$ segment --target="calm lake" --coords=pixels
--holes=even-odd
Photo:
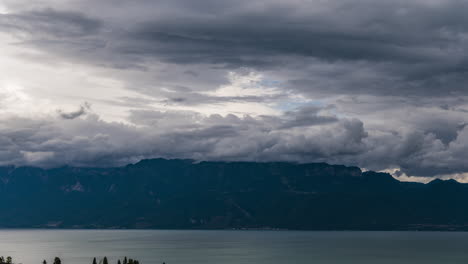
[[[41,264],[45,257],[50,264],[54,256],[60,256],[63,264],[90,264],[93,256],[108,256],[110,264],[115,264],[118,258],[126,255],[140,260],[140,264],[156,264],[164,262],[168,264],[241,264],[246,263],[265,264],[288,263],[301,264],[322,263],[326,264],[341,263],[375,264],[380,263],[415,263],[468,263],[468,233],[450,232],[306,232],[284,231],[170,231],[148,230],[0,230],[0,255],[11,255],[17,263],[30,264]]]

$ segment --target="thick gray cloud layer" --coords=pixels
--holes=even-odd
[[[456,173],[468,173],[464,160],[468,152],[467,121],[468,19],[465,13],[468,3],[464,1],[413,0],[409,1],[310,1],[298,0],[288,1],[266,0],[262,1],[166,0],[152,1],[88,0],[66,1],[43,0],[32,3],[6,0],[6,12],[0,15],[0,31],[15,38],[15,45],[41,53],[34,63],[66,63],[99,70],[103,76],[114,80],[137,96],[120,97],[118,101],[109,99],[106,103],[128,108],[126,124],[113,123],[97,117],[86,105],[75,111],[59,111],[59,118],[26,118],[15,115],[5,115],[0,134],[2,144],[0,162],[54,166],[67,163],[86,166],[122,164],[148,157],[188,158],[218,160],[283,160],[303,162],[321,161],[354,165],[377,170],[396,168],[409,175],[429,176]],[[242,116],[243,107],[261,107],[263,112]],[[214,115],[211,106],[225,107],[231,115]],[[80,93],[71,89],[70,94]]]
[[[239,160],[272,161],[282,160],[303,162],[314,161],[325,161],[335,163],[355,164],[376,169],[384,169],[390,166],[398,166],[404,169],[407,173],[428,175],[458,173],[468,170],[464,157],[468,154],[468,128],[458,127],[456,138],[446,144],[434,134],[421,131],[414,131],[403,133],[382,131],[372,133],[366,130],[361,120],[324,115],[314,109],[304,109],[295,114],[289,113],[279,117],[264,116],[259,118],[215,115],[205,116],[191,112],[162,112],[141,110],[131,112],[130,120],[137,126],[106,122],[91,113],[84,118],[64,119],[57,117],[38,120],[19,118],[11,118],[3,120],[0,131],[2,146],[1,158],[3,164],[15,163],[19,165],[29,164],[45,166],[56,166],[67,164],[82,166],[106,166],[119,165],[150,157],[189,158],[200,160]]]

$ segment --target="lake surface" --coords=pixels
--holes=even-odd
[[[307,232],[285,231],[171,231],[149,230],[0,230],[0,255],[11,255],[17,263],[30,264],[41,264],[44,258],[51,264],[54,256],[59,256],[64,264],[91,264],[92,258],[106,255],[109,259],[110,264],[115,264],[118,258],[127,256],[139,259],[141,264],[156,264],[164,262],[168,264],[268,264],[355,263],[363,264],[390,263],[394,264],[403,263],[417,264],[444,263],[468,263],[468,233],[456,232]]]

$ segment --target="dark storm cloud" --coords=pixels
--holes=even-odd
[[[204,61],[208,63],[225,63],[229,65],[244,65],[257,62],[269,65],[268,56],[292,55],[313,57],[331,61],[342,60],[364,60],[380,62],[399,62],[411,64],[440,61],[441,58],[454,57],[463,54],[455,48],[465,40],[462,35],[467,29],[468,21],[463,11],[467,6],[465,2],[455,1],[431,6],[423,2],[383,1],[345,1],[338,3],[325,4],[317,1],[293,1],[289,4],[272,1],[265,1],[258,7],[244,3],[233,4],[231,0],[213,5],[211,1],[197,1],[197,7],[187,1],[161,1],[159,7],[168,12],[159,16],[146,16],[136,19],[137,23],[127,24],[125,30],[117,31],[115,48],[122,53],[137,55],[152,56],[180,63]],[[463,59],[456,64],[446,65],[448,73],[463,68]],[[150,6],[147,1],[141,4]],[[211,8],[204,9],[205,4]]]
[[[463,159],[468,153],[468,133],[466,112],[468,108],[468,17],[466,13],[468,2],[427,0],[395,1],[346,0],[342,1],[244,1],[195,1],[183,0],[137,1],[80,0],[67,2],[40,1],[29,9],[15,1],[9,13],[0,15],[0,31],[14,34],[21,45],[40,51],[47,55],[42,63],[54,60],[102,68],[107,76],[121,82],[126,89],[143,94],[147,97],[122,97],[108,103],[133,109],[127,119],[137,127],[102,121],[82,108],[75,112],[60,112],[61,118],[51,121],[11,118],[0,130],[0,160],[4,163],[59,165],[65,163],[77,165],[105,165],[122,164],[148,157],[241,160],[284,160],[304,162],[319,161],[357,165],[371,169],[385,169],[395,167],[410,175],[430,175],[468,172],[468,168]],[[206,115],[189,111],[153,111],[152,105],[193,108],[230,103],[256,103],[278,108],[282,113],[275,116]],[[262,73],[262,81],[275,83],[276,93],[238,95],[213,93],[232,81],[227,77],[231,71],[241,75],[245,71]],[[282,101],[297,100],[293,107],[283,107]],[[313,101],[315,106],[304,106],[304,101]],[[258,80],[253,86],[268,87]]]
[[[28,33],[36,39],[44,38],[49,40],[56,39],[64,39],[77,38],[95,34],[99,32],[101,25],[100,21],[97,19],[90,18],[79,12],[59,11],[48,8],[47,9],[37,10],[15,14],[6,14],[0,15],[0,26],[5,29],[20,33]]]
[[[287,4],[274,1],[263,1],[256,5],[226,1],[215,3],[211,1],[199,1],[196,6],[188,1],[157,1],[159,2],[137,1],[132,3],[103,1],[92,10],[86,8],[87,0],[69,7],[78,11],[66,11],[47,8],[38,10],[1,15],[0,24],[4,30],[13,30],[22,35],[25,43],[77,60],[124,69],[130,67],[150,70],[152,61],[163,61],[179,64],[201,63],[236,69],[245,66],[261,69],[275,69],[282,72],[288,64],[301,67],[296,75],[288,78],[286,88],[308,94],[356,94],[442,96],[468,94],[464,85],[467,81],[468,21],[464,11],[468,8],[466,1],[435,2],[413,1],[343,1],[339,2],[293,1]],[[338,65],[321,76],[308,66],[331,63]],[[112,9],[115,4],[121,9]],[[105,11],[110,14],[100,14]]]
[[[328,62],[352,61],[365,61],[374,64],[383,71],[381,75],[401,78],[395,84],[383,83],[389,87],[380,89],[366,88],[375,92],[392,93],[403,90],[411,81],[412,91],[422,94],[426,88],[435,91],[447,83],[453,91],[461,91],[457,81],[465,81],[463,75],[467,69],[466,47],[467,41],[465,36],[468,31],[468,20],[463,11],[468,8],[467,3],[463,1],[440,2],[432,5],[419,1],[361,1],[330,3],[311,1],[293,2],[289,4],[267,1],[260,7],[239,4],[235,5],[230,1],[214,4],[210,1],[201,1],[195,6],[186,1],[160,2],[155,5],[146,1],[137,1],[131,5],[140,5],[141,14],[133,13],[121,14],[123,18],[108,16],[92,18],[77,12],[61,11],[50,9],[2,16],[3,25],[30,33],[36,44],[46,49],[51,46],[78,59],[96,60],[98,64],[111,59],[118,68],[125,64],[124,60],[133,60],[142,64],[149,59],[163,60],[175,63],[198,63],[217,64],[235,68],[243,66],[260,67],[272,67],[309,57]],[[91,35],[97,38],[92,41],[79,43],[82,49],[65,49],[76,44],[74,38]],[[300,79],[291,81],[293,85],[310,87],[314,80]],[[160,16],[151,15],[141,10],[147,8]],[[90,52],[93,56],[79,53],[83,51]],[[122,8],[130,6],[120,2]],[[120,54],[111,58],[109,54]]]

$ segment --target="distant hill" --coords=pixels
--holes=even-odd
[[[224,229],[237,228],[332,230],[468,230],[468,186],[457,182],[436,180],[428,184],[399,182],[386,173],[362,172],[359,168],[331,165],[320,163],[311,164],[235,162],[205,162],[195,163],[190,160],[175,160],[153,159],[118,168],[85,168],[65,167],[47,170],[33,167],[0,167],[0,227],[33,228],[37,227],[66,228],[150,228],[173,229]]]

